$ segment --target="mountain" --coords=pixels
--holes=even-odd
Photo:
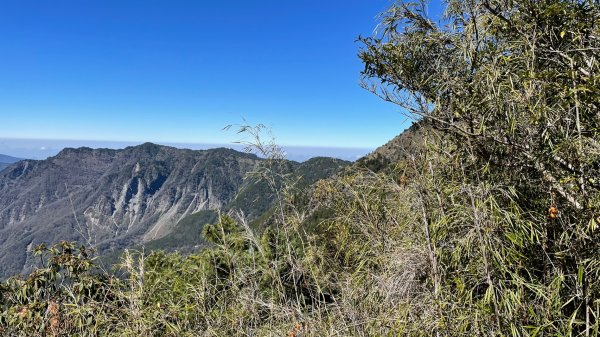
[[[406,159],[406,154],[411,152],[411,150],[422,146],[424,135],[432,129],[430,126],[424,124],[424,122],[420,122],[416,123],[413,123],[410,127],[388,142],[356,161],[356,165],[360,167],[365,167],[375,172],[382,171],[401,160]]]
[[[286,161],[277,166],[276,171],[278,174],[286,177],[286,181],[293,183],[295,189],[300,191],[318,181],[332,176],[352,163],[344,160],[327,157],[315,157],[301,163],[290,161]],[[258,181],[250,179],[241,187],[239,192],[227,208],[240,210],[251,219],[260,217],[272,207],[272,203],[276,197],[271,187],[263,180]],[[278,189],[281,188],[282,178],[276,179],[276,185]]]
[[[187,150],[147,143],[119,150],[82,148],[67,148],[55,156],[41,161],[23,160],[0,172],[0,277],[24,271],[33,264],[31,249],[41,243],[51,243],[63,240],[76,241],[97,248],[101,254],[147,243],[160,248],[164,246],[175,248],[198,244],[202,224],[215,220],[216,210],[240,208],[254,217],[261,215],[250,211],[255,208],[265,210],[271,207],[273,196],[257,187],[263,183],[243,179],[246,175],[260,167],[265,161],[254,155],[223,148],[208,150]],[[285,161],[291,172],[313,173],[310,167],[320,161],[320,172],[307,180],[312,181],[319,176],[326,177],[349,162],[328,158],[300,163]],[[193,227],[198,240],[191,240],[185,233]],[[239,193],[242,189],[256,193]]]
[[[205,210],[188,215],[179,220],[170,232],[163,237],[142,243],[146,252],[159,249],[170,251],[190,252],[206,244],[201,234],[203,226],[208,223],[213,223],[218,220],[219,212],[226,213],[230,211],[241,211],[253,227],[264,227],[273,213],[276,196],[272,190],[265,181],[247,178],[232,201],[219,210],[213,209]],[[310,186],[319,180],[331,177],[351,165],[351,162],[329,157],[315,157],[301,163],[285,160],[278,165],[278,174],[286,176],[286,181],[293,182],[296,193],[302,194],[306,187]],[[102,260],[106,265],[114,264],[122,253],[122,250],[114,250],[110,254],[106,254]],[[132,248],[142,248],[140,244]],[[281,181],[278,181],[278,188],[281,187]]]
[[[22,270],[28,263],[30,249],[41,242],[77,241],[96,247],[101,251],[124,247],[133,242],[143,242],[164,236],[181,218],[198,211],[223,207],[232,199],[243,182],[245,174],[256,168],[260,161],[259,157],[224,148],[204,151],[183,150],[147,143],[142,145],[118,150],[84,148],[64,150],[54,157],[41,161],[23,160],[0,173],[0,275]]]
[[[16,158],[11,156],[0,154],[0,171],[4,170],[4,169],[12,164],[22,160],[21,158]]]

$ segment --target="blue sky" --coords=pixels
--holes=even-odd
[[[237,139],[234,133],[221,131],[225,125],[240,123],[244,117],[249,123],[262,123],[271,127],[279,143],[286,145],[373,148],[381,145],[402,131],[408,124],[397,108],[384,102],[359,87],[359,73],[362,66],[357,56],[359,45],[354,41],[358,35],[370,35],[376,24],[376,15],[392,4],[386,0],[303,1],[267,0],[258,1],[104,0],[0,1],[0,138],[25,138],[187,143],[228,143]]]

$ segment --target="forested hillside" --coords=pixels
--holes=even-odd
[[[262,226],[256,227],[240,212],[223,212],[201,232],[210,246],[193,254],[126,252],[121,259],[118,276],[96,269],[89,251],[65,242],[51,248],[41,246],[34,249],[43,266],[28,276],[9,279],[0,287],[0,328],[5,335],[162,336],[600,336],[600,90],[598,81],[600,46],[600,5],[592,1],[482,0],[449,0],[442,22],[431,19],[423,3],[396,3],[383,14],[375,36],[360,38],[364,87],[403,110],[418,122],[408,133],[330,179],[320,180],[299,193],[283,166],[276,147],[267,148],[268,161],[259,174],[277,198]]]

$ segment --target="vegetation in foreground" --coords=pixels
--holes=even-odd
[[[382,17],[379,36],[362,39],[365,87],[422,119],[421,145],[408,148],[402,159],[379,167],[379,173],[357,166],[334,179],[320,181],[302,196],[285,187],[278,189],[279,202],[266,228],[256,230],[239,213],[222,214],[214,225],[205,226],[203,236],[213,245],[193,255],[126,253],[121,262],[122,277],[116,278],[93,268],[93,260],[86,250],[65,242],[51,248],[37,247],[43,266],[26,277],[8,279],[0,288],[0,330],[7,336],[141,336],[598,336],[600,332],[600,142],[600,98],[597,57],[600,46],[600,6],[590,1],[449,0],[444,26],[427,18],[423,4],[395,4]],[[260,174],[269,182],[279,181],[277,164]],[[274,164],[278,160],[276,147],[258,147],[274,155]]]

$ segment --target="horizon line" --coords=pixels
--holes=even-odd
[[[171,144],[172,145],[178,144],[183,145],[201,145],[222,147],[225,146],[246,146],[242,143],[238,143],[234,142],[226,143],[200,142],[182,142],[164,141],[120,140],[85,139],[54,138],[42,138],[32,137],[28,138],[24,137],[6,137],[0,136],[0,140],[4,139],[9,140],[21,140],[44,141],[54,141],[77,142],[92,142],[115,143],[127,143],[136,144],[153,143],[159,145]],[[340,146],[330,145],[309,145],[287,144],[276,144],[278,147],[286,148],[323,149],[337,149],[360,150],[372,150],[377,148],[379,146],[369,147],[371,146],[359,147]]]

